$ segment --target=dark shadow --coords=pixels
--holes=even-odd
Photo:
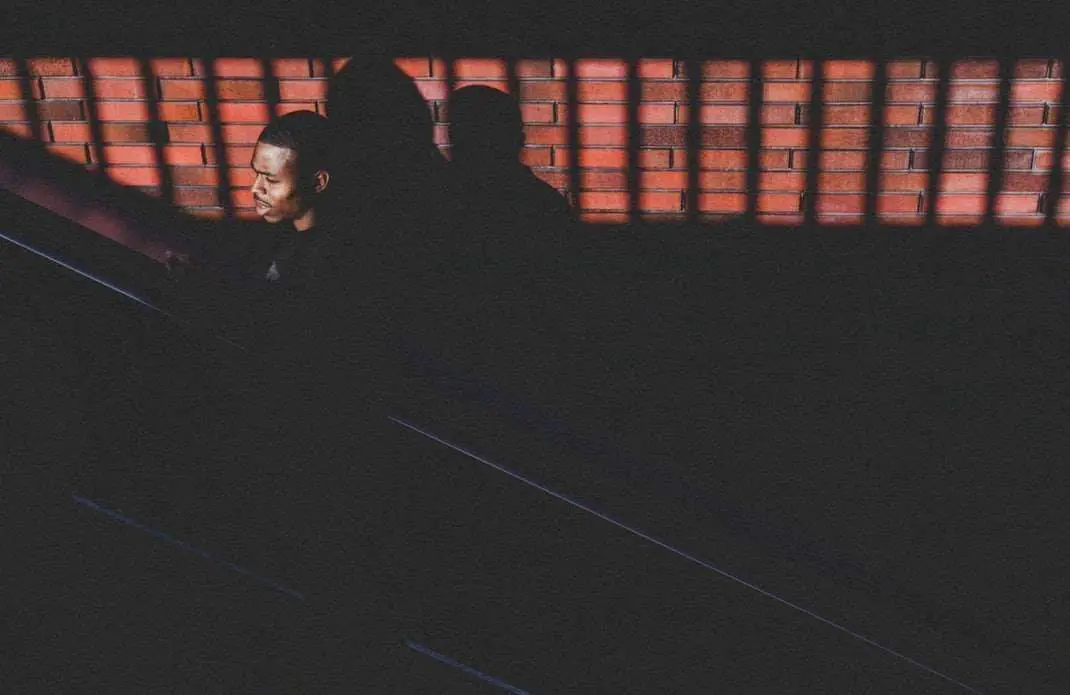
[[[882,56],[876,59],[875,73],[871,88],[870,127],[867,145],[866,174],[866,195],[864,224],[869,227],[876,226],[878,217],[881,183],[880,176],[884,145],[884,113],[888,82],[887,59]]]
[[[1068,126],[1067,109],[1070,104],[1070,72],[1068,68],[1067,55],[1060,58],[1062,73],[1062,78],[1060,82],[1060,95],[1057,104],[1057,132],[1052,154],[1052,159],[1047,188],[1043,198],[1043,211],[1045,215],[1044,225],[1051,227],[1056,224],[1059,204],[1062,197],[1062,192],[1064,176],[1063,159],[1067,149],[1067,136]]]
[[[166,160],[165,147],[167,136],[166,126],[160,117],[158,100],[160,96],[151,60],[142,56],[138,61],[141,85],[146,98],[145,102],[148,108],[149,122],[148,127],[152,141],[155,164],[160,178],[160,198],[170,204],[174,204],[173,178],[171,168]]]
[[[567,74],[566,95],[569,118],[568,130],[569,186],[570,201],[576,210],[582,209],[581,197],[580,156],[580,135],[578,97],[578,80],[576,76],[576,61],[574,57],[570,57],[565,60]]]
[[[762,129],[761,121],[763,97],[763,81],[760,60],[755,59],[748,62],[749,69],[748,102],[746,133],[747,163],[746,180],[746,221],[752,225],[757,219],[761,164],[760,154]]]
[[[1011,94],[1011,82],[1014,76],[1015,61],[1007,56],[1001,56],[999,60],[999,99],[996,111],[992,145],[989,155],[987,167],[989,173],[985,199],[984,224],[990,227],[996,225],[998,197],[1004,180],[1006,130],[1008,126]]]
[[[269,116],[274,117],[280,115],[280,100],[281,102],[279,80],[275,73],[274,65],[274,61],[269,59],[260,59],[261,72],[263,76],[262,80],[264,87],[264,97],[269,109]]]
[[[514,97],[494,88],[483,86],[467,86],[453,93],[450,101],[449,126],[451,160],[450,177],[461,213],[462,232],[490,236],[521,231],[515,226],[522,222],[523,228],[537,234],[542,226],[546,234],[558,232],[557,227],[568,223],[570,216],[568,204],[555,188],[540,179],[518,159],[524,144],[523,124],[518,103]],[[632,183],[636,183],[634,158],[630,168]],[[630,153],[637,159],[639,149],[636,143]]]
[[[809,132],[803,210],[804,224],[808,226],[816,226],[820,190],[819,189],[821,161],[821,142],[823,131],[823,116],[824,96],[823,92],[824,78],[823,60],[814,58],[809,61],[811,67],[810,100],[807,116]]]
[[[90,61],[84,57],[72,59],[77,66],[81,76],[85,97],[85,103],[87,111],[87,118],[91,135],[95,169],[99,174],[104,175],[109,165],[105,149],[105,139],[102,125],[98,113],[98,100],[96,94],[95,78],[93,74]]]
[[[938,75],[938,85],[932,126],[926,160],[926,167],[929,172],[928,186],[924,196],[925,218],[925,225],[931,227],[936,224],[938,197],[940,193],[944,167],[944,156],[947,133],[947,104],[950,85],[950,76],[951,60],[944,55],[935,61],[925,61],[925,70],[929,70],[935,65]]]
[[[641,96],[641,89],[638,71],[638,62],[636,58],[630,56],[627,60],[627,172],[628,209],[629,221],[633,224],[640,222],[641,181],[640,162],[640,132],[639,111]]]
[[[15,58],[16,72],[19,82],[20,96],[27,119],[30,123],[32,138],[38,142],[43,142],[43,126],[40,116],[40,112],[32,86],[32,79],[26,59],[22,57]]]
[[[687,193],[686,209],[688,221],[694,222],[699,220],[699,208],[701,121],[701,99],[702,61],[691,58],[675,64],[682,65],[687,79],[687,109],[688,119],[686,135]]]
[[[211,55],[201,57],[201,64],[203,68],[203,77],[205,101],[218,175],[217,190],[218,204],[222,207],[225,218],[229,220],[234,219],[234,207],[230,187],[230,169],[219,111],[219,100],[217,80],[215,70],[215,57]]]

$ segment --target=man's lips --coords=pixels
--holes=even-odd
[[[254,199],[255,206],[257,210],[267,209],[271,206],[269,204],[259,200]]]

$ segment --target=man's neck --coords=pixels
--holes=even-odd
[[[316,223],[316,213],[314,208],[308,210],[301,216],[293,220],[293,226],[296,231],[300,233],[305,233],[315,227]]]

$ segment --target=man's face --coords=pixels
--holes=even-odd
[[[251,190],[258,215],[267,222],[274,224],[284,220],[293,221],[305,215],[308,210],[306,200],[298,179],[296,154],[293,149],[257,142],[251,162],[251,166],[256,176]]]

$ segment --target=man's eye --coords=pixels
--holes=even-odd
[[[278,180],[277,179],[267,178],[266,181],[273,184],[278,182]]]

